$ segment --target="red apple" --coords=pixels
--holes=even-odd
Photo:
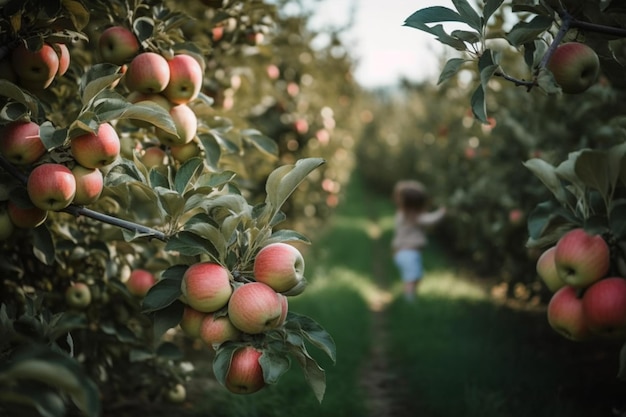
[[[571,286],[565,286],[554,293],[548,305],[547,315],[550,326],[557,332],[568,339],[576,341],[582,341],[590,338],[591,332],[587,324],[583,308],[582,299],[578,297],[577,289]]]
[[[609,269],[610,263],[610,251],[608,246],[602,236],[588,234],[583,228],[577,228],[569,231],[560,238],[556,245],[555,254],[555,261],[559,276],[566,284],[581,288],[585,287],[605,276]]]
[[[626,335],[626,279],[619,277],[610,277],[598,281],[594,283],[586,289],[582,299],[582,305],[586,320],[589,327],[594,333],[604,336],[613,337],[620,337]]]
[[[195,338],[199,338],[202,325],[204,319],[209,314],[207,313],[200,312],[188,306],[185,306],[182,318],[180,324],[181,330],[188,336]]]
[[[226,376],[225,383],[226,388],[233,393],[242,394],[250,394],[261,390],[265,385],[263,374],[263,370],[259,362],[262,352],[251,346],[244,346],[234,351]]]
[[[171,108],[169,112],[175,125],[178,136],[168,133],[161,129],[157,128],[155,129],[155,133],[158,139],[162,144],[170,146],[178,146],[186,144],[192,141],[196,134],[197,130],[197,117],[191,108],[185,104],[180,104]]]
[[[34,206],[26,207],[21,207],[10,200],[7,204],[7,210],[10,218],[14,225],[20,228],[34,228],[42,224],[46,220],[48,212],[39,208]]]
[[[66,73],[69,68],[71,58],[70,53],[68,48],[65,44],[61,43],[55,43],[54,47],[59,59],[59,65],[58,70],[56,76],[62,76]]]
[[[305,266],[303,257],[299,250],[293,246],[285,243],[272,243],[262,248],[256,256],[254,262],[253,270],[256,281],[264,283],[277,292],[282,292],[287,291],[293,288],[304,279],[303,275]]]
[[[202,322],[200,329],[200,337],[207,345],[212,346],[220,344],[227,341],[234,341],[239,339],[241,333],[232,323],[227,316],[221,316],[217,317],[211,313],[206,316]]]
[[[140,297],[144,297],[150,289],[156,282],[155,276],[149,271],[142,269],[134,269],[126,282],[126,286],[129,292],[133,295]]]
[[[227,305],[232,293],[232,289],[230,281],[230,274],[224,267],[218,264],[209,262],[202,262],[193,265],[188,268],[183,276],[181,287],[181,291],[189,306],[201,312],[207,313],[216,311]]]
[[[145,52],[136,56],[131,62],[124,77],[127,88],[132,91],[137,91],[145,93],[159,93],[163,91],[169,83],[170,77],[170,72],[167,60],[162,56],[153,52]]]
[[[163,93],[172,103],[179,104],[185,104],[197,97],[202,85],[203,71],[201,65],[196,59],[189,55],[184,54],[180,54],[175,56],[168,62],[170,71],[170,79],[168,84]]]
[[[104,62],[108,62],[118,65],[122,65],[136,55],[139,50],[140,46],[137,38],[131,30],[121,26],[113,26],[104,30],[100,36],[98,43],[98,48],[100,56]]]
[[[183,145],[175,146],[170,146],[170,152],[173,158],[178,162],[183,163],[189,159],[196,156],[200,155],[200,149],[198,145],[195,141],[192,141]]]
[[[564,93],[574,94],[583,92],[596,82],[600,71],[600,64],[599,59],[594,50],[585,44],[574,42],[569,42],[558,46],[551,57],[547,67],[553,74],[555,80],[559,85]]]
[[[59,57],[51,45],[45,44],[37,51],[29,51],[24,43],[20,43],[13,51],[11,59],[13,68],[19,79],[29,87],[35,89],[42,89],[46,88],[51,84],[59,69]]]
[[[554,292],[566,285],[564,281],[561,280],[556,265],[555,259],[556,247],[554,246],[543,252],[537,261],[536,268],[537,273],[550,291]]]
[[[88,133],[75,137],[71,141],[71,150],[72,154],[78,163],[87,168],[100,168],[113,163],[120,153],[121,144],[117,133],[113,127],[108,123],[101,123],[96,133]]]
[[[71,171],[63,165],[52,163],[46,163],[35,167],[28,177],[27,186],[27,192],[33,204],[43,210],[51,210],[56,211],[61,210],[69,205],[72,201],[76,192],[76,181]]]
[[[7,209],[3,208],[0,208],[0,241],[5,240],[10,237],[13,232],[15,227],[9,216]]]
[[[237,328],[246,333],[251,334],[257,334],[277,327],[280,323],[282,312],[282,302],[279,296],[272,288],[261,282],[252,282],[240,286],[235,289],[228,303],[228,315],[231,321]]]
[[[27,165],[35,162],[47,152],[39,136],[40,132],[39,124],[29,121],[15,121],[6,125],[2,130],[0,134],[0,153],[10,162],[17,165]]]
[[[76,192],[74,198],[73,203],[79,205],[88,205],[93,203],[98,200],[102,192],[104,184],[104,180],[102,172],[96,168],[87,168],[78,164],[71,170],[76,180]]]
[[[74,308],[81,309],[86,308],[91,302],[91,292],[87,284],[81,282],[77,282],[70,286],[66,291],[65,295],[66,301],[69,306]]]

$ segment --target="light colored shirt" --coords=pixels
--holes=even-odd
[[[395,218],[395,233],[392,242],[392,247],[394,251],[405,249],[420,249],[427,244],[427,239],[424,228],[435,224],[442,219],[446,211],[444,206],[434,211],[419,214],[415,216],[406,217],[402,211],[397,211]]]

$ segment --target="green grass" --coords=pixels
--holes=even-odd
[[[251,396],[233,396],[220,388],[209,389],[202,398],[194,398],[194,416],[228,417],[279,416],[318,417],[346,416],[368,417],[367,400],[376,395],[385,395],[403,411],[397,417],[419,416],[424,417],[583,417],[612,415],[611,409],[626,404],[626,387],[615,380],[619,343],[577,344],[562,339],[547,326],[544,313],[509,308],[493,302],[484,282],[473,281],[461,276],[445,253],[445,244],[433,240],[424,253],[426,276],[420,286],[417,303],[406,303],[401,296],[401,284],[391,258],[389,244],[393,230],[393,207],[388,197],[369,194],[356,177],[339,211],[324,235],[315,238],[311,251],[306,254],[308,287],[303,294],[290,300],[290,309],[313,318],[330,332],[337,344],[337,365],[332,365],[319,351],[311,350],[327,373],[327,390],[322,405],[317,402],[296,364],[277,384]],[[365,390],[362,380],[373,346],[383,345],[389,369],[391,388],[372,393]],[[373,325],[371,308],[384,308],[380,315],[383,331]]]

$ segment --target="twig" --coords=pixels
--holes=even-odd
[[[132,222],[124,220],[95,211],[81,206],[71,204],[61,211],[77,216],[84,216],[134,232],[144,235],[149,238],[154,238],[165,242],[168,238],[166,234],[157,230]],[[0,166],[24,185],[27,185],[28,176],[6,160],[3,156],[0,155]]]
[[[530,89],[536,85],[536,81],[529,81],[521,79],[518,79],[514,77],[508,75],[500,71],[496,71],[493,75],[498,76],[504,78],[505,80],[513,82],[516,86],[524,86]]]

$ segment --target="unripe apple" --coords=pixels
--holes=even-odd
[[[31,121],[15,121],[6,125],[2,130],[0,134],[0,153],[10,162],[17,165],[25,165],[34,163],[47,152],[40,138],[40,130],[39,125]]]
[[[101,168],[114,162],[120,153],[121,144],[117,133],[113,127],[108,123],[101,123],[96,133],[88,133],[75,137],[71,139],[71,151],[73,156],[79,164],[87,168]]]
[[[197,97],[202,85],[203,72],[200,64],[196,59],[189,55],[184,54],[180,54],[173,57],[168,63],[170,71],[170,79],[168,84],[163,93],[172,103],[181,104],[187,103]]]
[[[564,281],[561,280],[556,265],[555,258],[556,246],[553,246],[544,251],[538,259],[536,265],[536,269],[537,273],[550,291],[554,292],[566,285]]]
[[[76,164],[72,171],[76,181],[76,192],[74,198],[73,203],[79,205],[88,205],[97,201],[101,194],[104,186],[104,180],[102,172],[96,168],[88,168],[81,166],[83,165]]]
[[[564,93],[573,94],[582,93],[595,83],[598,77],[600,70],[600,64],[599,59],[594,50],[585,44],[574,42],[569,42],[558,46],[551,57],[548,63],[547,68],[553,73],[555,80],[560,86]]]
[[[179,104],[171,108],[169,112],[175,125],[178,136],[166,132],[159,128],[155,128],[155,134],[160,142],[165,145],[172,146],[178,146],[186,144],[192,141],[196,134],[197,130],[197,117],[191,108],[185,104]]]
[[[104,62],[108,62],[117,65],[122,65],[136,55],[139,50],[140,46],[137,38],[131,30],[121,26],[113,26],[104,30],[100,36],[98,43],[98,48],[100,56]]]
[[[231,321],[237,328],[246,333],[251,334],[257,334],[277,327],[280,323],[282,312],[282,302],[279,296],[272,288],[265,284],[260,282],[251,282],[240,286],[235,289],[228,303],[228,315]]]
[[[76,192],[76,181],[71,171],[63,165],[52,163],[46,163],[35,167],[28,177],[27,186],[27,192],[33,204],[43,210],[51,210],[56,211],[61,210],[66,207],[72,202]]]
[[[547,316],[550,326],[557,332],[570,340],[579,341],[588,340],[591,336],[591,332],[587,324],[583,308],[582,299],[578,297],[577,289],[568,285],[558,290],[553,295],[548,305]]]
[[[305,266],[303,257],[299,250],[293,246],[282,242],[270,244],[262,248],[256,256],[254,262],[253,270],[256,281],[265,283],[277,292],[283,292],[291,289],[304,279],[303,275]]]
[[[150,289],[156,282],[155,276],[149,271],[142,269],[134,269],[126,282],[126,286],[129,292],[133,295],[140,297],[144,297]]]
[[[56,76],[60,77],[66,73],[69,68],[71,58],[68,46],[62,43],[57,43],[53,46],[56,52],[59,59],[59,65],[58,70]]]
[[[612,277],[602,279],[594,283],[587,288],[582,298],[582,305],[587,323],[592,332],[607,337],[620,337],[626,335],[626,279],[619,277]]]
[[[193,265],[188,268],[184,274],[181,284],[181,292],[188,305],[197,310],[206,313],[216,311],[227,305],[232,293],[232,289],[230,281],[230,274],[224,267],[218,264],[209,262],[202,262]]]
[[[178,162],[183,163],[193,157],[200,155],[200,149],[198,145],[195,141],[192,141],[183,145],[175,146],[170,146],[170,152],[173,158]]]
[[[234,351],[225,379],[225,385],[228,390],[237,394],[250,394],[261,390],[265,385],[263,374],[263,370],[259,362],[262,352],[251,346],[244,346]]]
[[[183,312],[183,316],[179,324],[183,332],[188,336],[194,338],[199,338],[202,325],[204,319],[209,313],[200,312],[186,305]]]
[[[59,69],[59,57],[54,49],[49,44],[45,44],[37,51],[32,51],[28,50],[25,44],[21,43],[13,51],[11,59],[13,68],[20,80],[24,82],[30,87],[34,89],[42,89],[46,88],[51,84]]]
[[[178,404],[184,402],[186,398],[186,389],[184,385],[180,384],[176,384],[175,386],[170,388],[166,393],[166,398],[169,402]]]
[[[241,333],[232,323],[227,316],[221,316],[217,317],[211,313],[206,316],[202,322],[200,329],[200,337],[203,342],[210,346],[218,345],[227,341],[234,341],[239,339]]]
[[[0,241],[6,240],[13,233],[15,226],[11,220],[9,215],[7,209],[4,208],[0,208]]]
[[[132,91],[137,91],[145,93],[159,93],[163,91],[169,83],[170,77],[170,72],[167,60],[162,56],[153,52],[143,52],[135,57],[131,62],[124,77],[127,88]]]
[[[7,210],[10,218],[14,225],[20,228],[34,228],[42,224],[46,220],[48,212],[39,208],[34,206],[28,207],[20,207],[12,201],[7,202]]]
[[[66,301],[69,306],[74,308],[81,309],[86,308],[91,302],[91,293],[90,289],[87,284],[81,282],[77,282],[70,286],[66,291],[65,295]]]
[[[591,235],[581,228],[577,228],[569,231],[562,236],[557,243],[554,257],[559,276],[565,283],[580,288],[585,287],[605,276],[609,269],[610,263],[610,251],[608,246],[604,239],[599,235]]]
[[[158,147],[154,146],[145,150],[142,156],[141,155],[141,160],[145,166],[149,169],[155,167],[160,167],[166,164],[167,155],[165,151]]]

